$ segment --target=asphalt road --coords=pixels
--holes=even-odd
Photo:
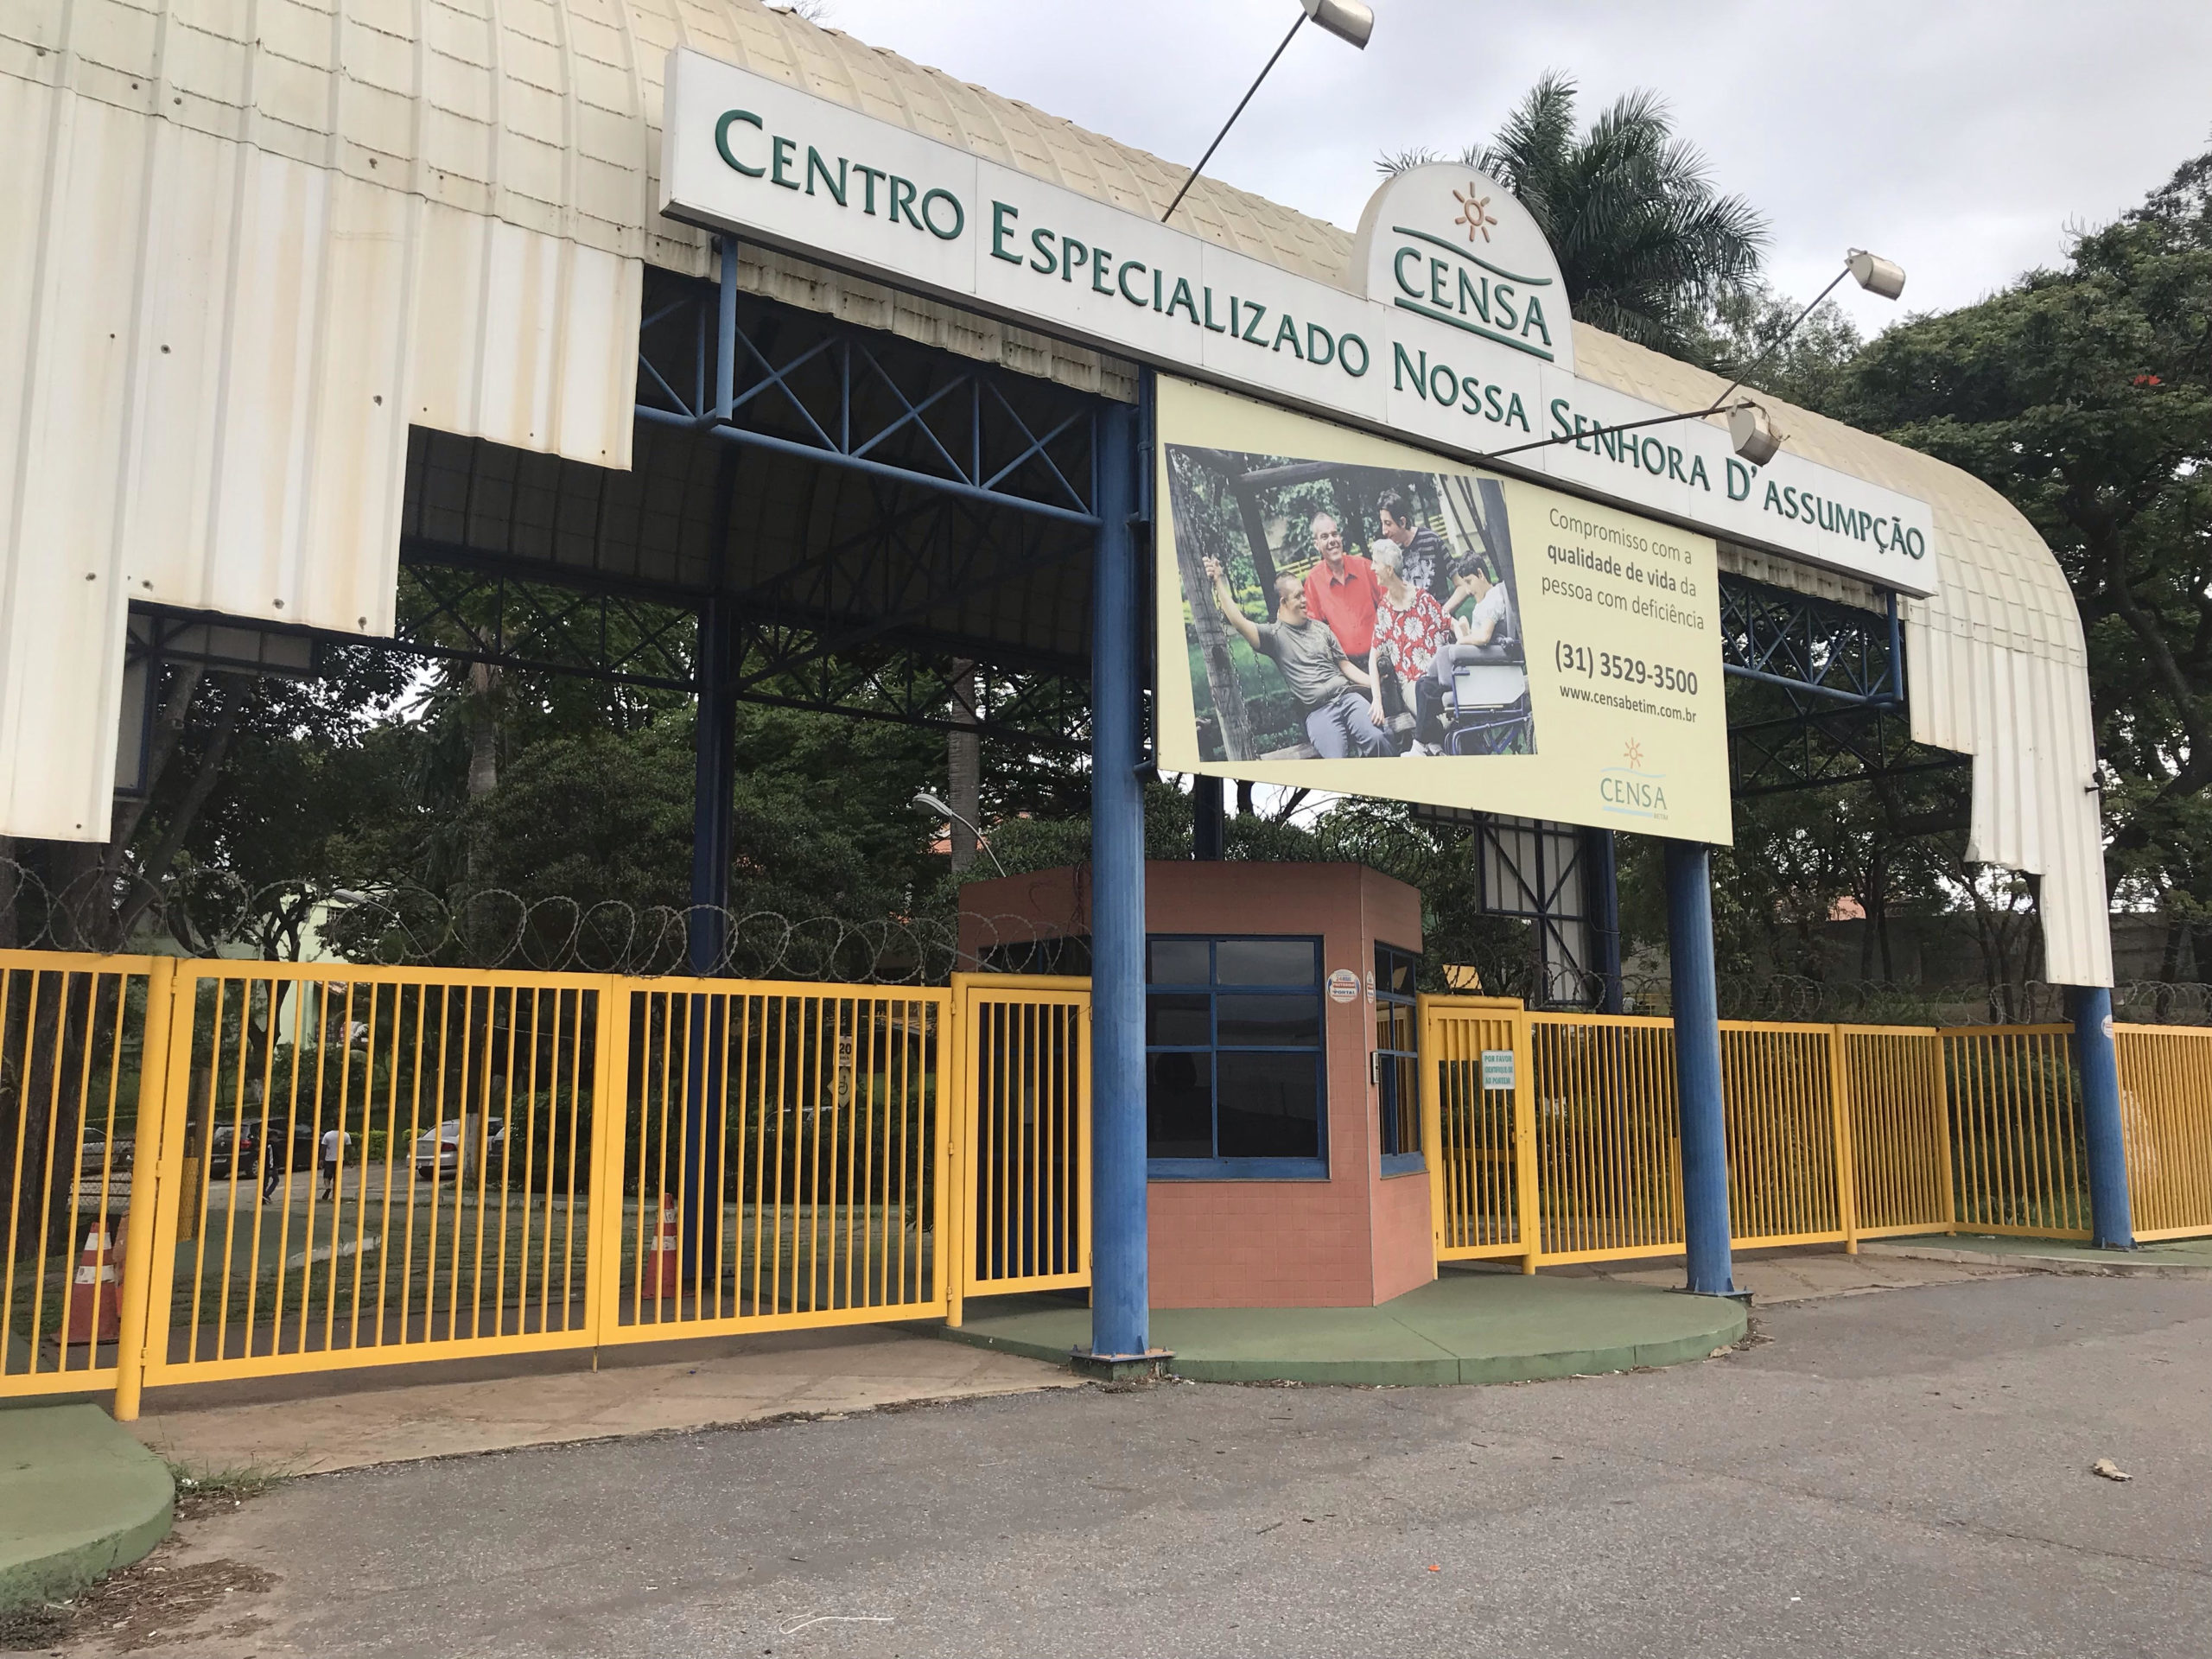
[[[2212,1654],[2212,1283],[2023,1277],[1837,1299],[1774,1311],[1764,1344],[1669,1372],[1500,1388],[1369,1391],[1167,1385],[1122,1393],[1088,1389],[774,1427],[465,1459],[302,1480],[192,1529],[175,1564],[235,1562],[239,1591],[220,1597],[227,1635],[194,1651],[241,1655],[962,1656],[1117,1655],[1517,1656],[2176,1656]],[[2134,1478],[2122,1485],[2089,1472],[2107,1455]]]

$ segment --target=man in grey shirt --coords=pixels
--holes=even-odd
[[[1331,628],[1310,617],[1302,585],[1293,576],[1278,579],[1278,621],[1256,623],[1239,609],[1218,561],[1208,557],[1204,563],[1221,613],[1255,652],[1274,660],[1302,710],[1308,739],[1322,758],[1381,758],[1395,753],[1370,674],[1345,658]],[[1369,695],[1362,697],[1353,686],[1364,687]]]

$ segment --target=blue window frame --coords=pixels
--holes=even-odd
[[[1378,943],[1375,953],[1375,1035],[1373,1063],[1379,1104],[1381,1173],[1386,1177],[1424,1171],[1418,1077],[1418,1026],[1415,998],[1418,957],[1402,950]]]
[[[1150,1173],[1154,1179],[1326,1179],[1325,1079],[1320,939],[1299,936],[1151,937],[1147,950],[1147,1129]]]

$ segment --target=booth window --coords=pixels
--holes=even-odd
[[[1147,1124],[1150,1173],[1154,1179],[1326,1178],[1320,939],[1294,937],[1154,938],[1147,940]]]
[[[1381,1173],[1385,1176],[1416,1173],[1424,1169],[1418,1080],[1418,1030],[1415,984],[1418,957],[1404,950],[1378,943],[1375,954],[1375,1036],[1373,1065],[1380,1110]]]

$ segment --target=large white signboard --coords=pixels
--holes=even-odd
[[[1573,438],[1501,463],[1644,512],[1923,595],[1936,589],[1931,516],[1924,504],[1783,452],[1762,468],[1738,460],[1721,426],[1697,420],[1586,438],[1573,435],[1673,413],[1577,378],[1567,301],[1545,239],[1508,192],[1464,167],[1425,166],[1389,181],[1369,203],[1352,267],[1364,296],[1313,281],[685,48],[667,64],[661,207],[664,213],[1156,365],[1475,461],[1549,437]]]

